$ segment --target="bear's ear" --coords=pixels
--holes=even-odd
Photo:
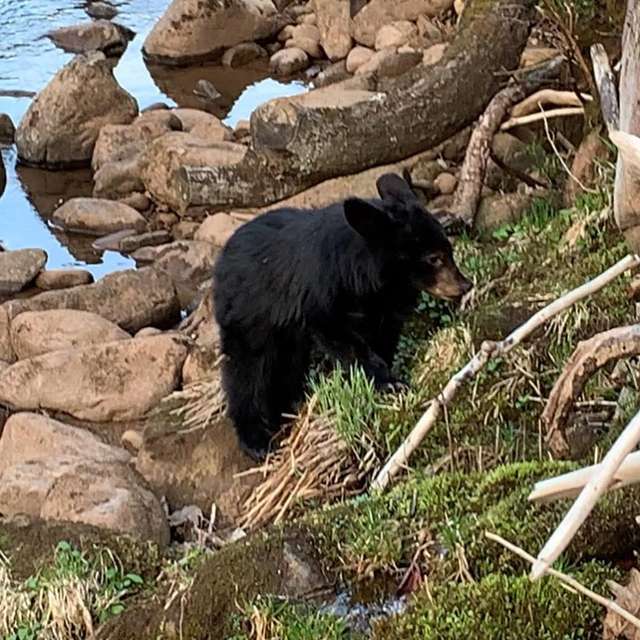
[[[389,234],[392,230],[393,226],[393,222],[385,211],[371,203],[365,201],[358,198],[353,197],[345,200],[344,205],[344,211],[345,217],[349,225],[369,242],[373,244],[382,245],[389,239]]]
[[[417,199],[413,191],[409,182],[398,175],[393,173],[381,175],[376,184],[380,197],[384,200],[398,201],[404,203],[414,203]]]

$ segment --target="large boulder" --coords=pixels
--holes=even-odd
[[[19,410],[45,409],[62,412],[81,420],[100,422],[133,420],[142,417],[162,399],[176,388],[180,381],[181,370],[187,355],[187,347],[177,335],[157,335],[51,352],[15,363],[0,373],[0,404]]]
[[[35,518],[84,523],[145,539],[164,545],[169,541],[168,525],[161,505],[139,475],[128,466],[130,456],[125,450],[104,444],[89,432],[34,413],[18,413],[10,417],[5,426],[0,443],[0,511],[6,516],[25,515]]]
[[[144,327],[157,325],[163,326],[179,320],[179,306],[174,285],[168,274],[151,268],[144,268],[135,270],[127,270],[107,275],[95,283],[54,291],[48,291],[28,299],[8,301],[2,306],[8,315],[9,321],[25,311],[41,311],[55,309],[74,309],[96,313],[132,333]],[[2,342],[2,315],[0,311],[0,345]]]
[[[107,20],[96,20],[90,22],[56,29],[45,34],[56,46],[69,53],[87,53],[93,51],[101,51],[108,56],[118,56],[122,54],[130,41],[134,38],[135,33],[126,27]]]
[[[33,281],[42,269],[47,261],[47,255],[42,249],[22,249],[13,251],[0,251],[0,296],[4,296],[16,293],[20,291]]]
[[[143,48],[144,57],[149,61],[165,64],[182,65],[219,58],[224,50],[244,42],[266,39],[275,33],[282,25],[272,0],[174,0],[146,38]]]
[[[241,224],[240,222],[227,213],[219,213],[207,217],[202,223],[194,237],[195,240],[207,242],[217,247],[223,247],[234,232]]]
[[[230,142],[211,142],[197,138],[193,134],[184,132],[172,132],[154,141],[143,155],[142,177],[146,189],[154,199],[175,209],[180,209],[183,203],[177,178],[180,170],[184,165],[201,166],[218,166],[240,162],[248,149],[243,145]]]
[[[57,309],[46,311],[26,312],[17,316],[10,325],[11,340],[14,351],[18,359],[24,359],[55,351],[95,344],[99,344],[129,339],[130,335],[113,323],[93,313],[67,309]]]
[[[98,236],[106,235],[127,229],[143,232],[146,228],[147,223],[144,217],[137,211],[124,203],[103,199],[78,197],[70,199],[52,213],[52,221],[66,231]]]
[[[329,59],[334,61],[340,59],[346,58],[351,48],[352,41],[351,36],[351,25],[350,2],[343,0],[314,0],[318,26],[320,33],[320,40],[323,48]]]
[[[34,99],[17,129],[16,141],[19,158],[25,163],[55,168],[85,164],[90,162],[97,137],[101,128],[108,124],[128,124],[136,117],[138,110],[136,100],[120,87],[114,77],[111,64],[102,52],[94,52],[87,55],[79,55],[61,69],[41,92]]]
[[[376,35],[383,26],[396,21],[416,20],[421,14],[430,17],[439,16],[452,7],[455,0],[371,0],[353,17],[352,23],[353,27],[353,37],[358,43],[368,47],[374,47],[376,39]]]
[[[35,286],[44,291],[62,289],[94,283],[94,278],[90,271],[83,269],[53,269],[40,272],[35,281]]]

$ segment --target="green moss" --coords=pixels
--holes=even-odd
[[[522,640],[563,640],[601,637],[602,608],[583,596],[568,593],[557,581],[547,578],[532,584],[525,575],[511,576],[492,574],[475,583],[446,583],[430,587],[429,593],[422,592],[417,595],[409,612],[381,624],[374,634],[374,640],[402,640],[415,638],[441,640],[467,638],[482,640]],[[580,582],[597,591],[604,592],[606,579],[618,578],[615,571],[593,562],[583,565],[575,576]]]

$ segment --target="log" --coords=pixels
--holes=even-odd
[[[174,206],[183,211],[190,207],[205,206],[212,210],[269,205],[330,178],[397,161],[433,147],[474,121],[509,77],[508,72],[517,68],[530,30],[534,0],[473,0],[465,10],[457,35],[438,64],[427,66],[421,65],[392,81],[382,82],[373,77],[351,90],[329,86],[294,98],[277,99],[260,106],[251,116],[251,147],[240,162],[224,166],[182,166],[176,174],[177,196]]]
[[[570,452],[570,446],[566,438],[565,429],[575,401],[581,394],[586,383],[596,371],[611,362],[624,357],[640,355],[640,324],[615,328],[598,334],[587,340],[580,342],[554,385],[542,415],[542,420],[547,428],[546,439],[555,457],[566,457]]]

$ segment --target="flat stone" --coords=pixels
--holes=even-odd
[[[19,292],[34,280],[46,264],[47,258],[46,252],[40,249],[20,249],[20,250],[0,252],[0,295],[9,295]]]

